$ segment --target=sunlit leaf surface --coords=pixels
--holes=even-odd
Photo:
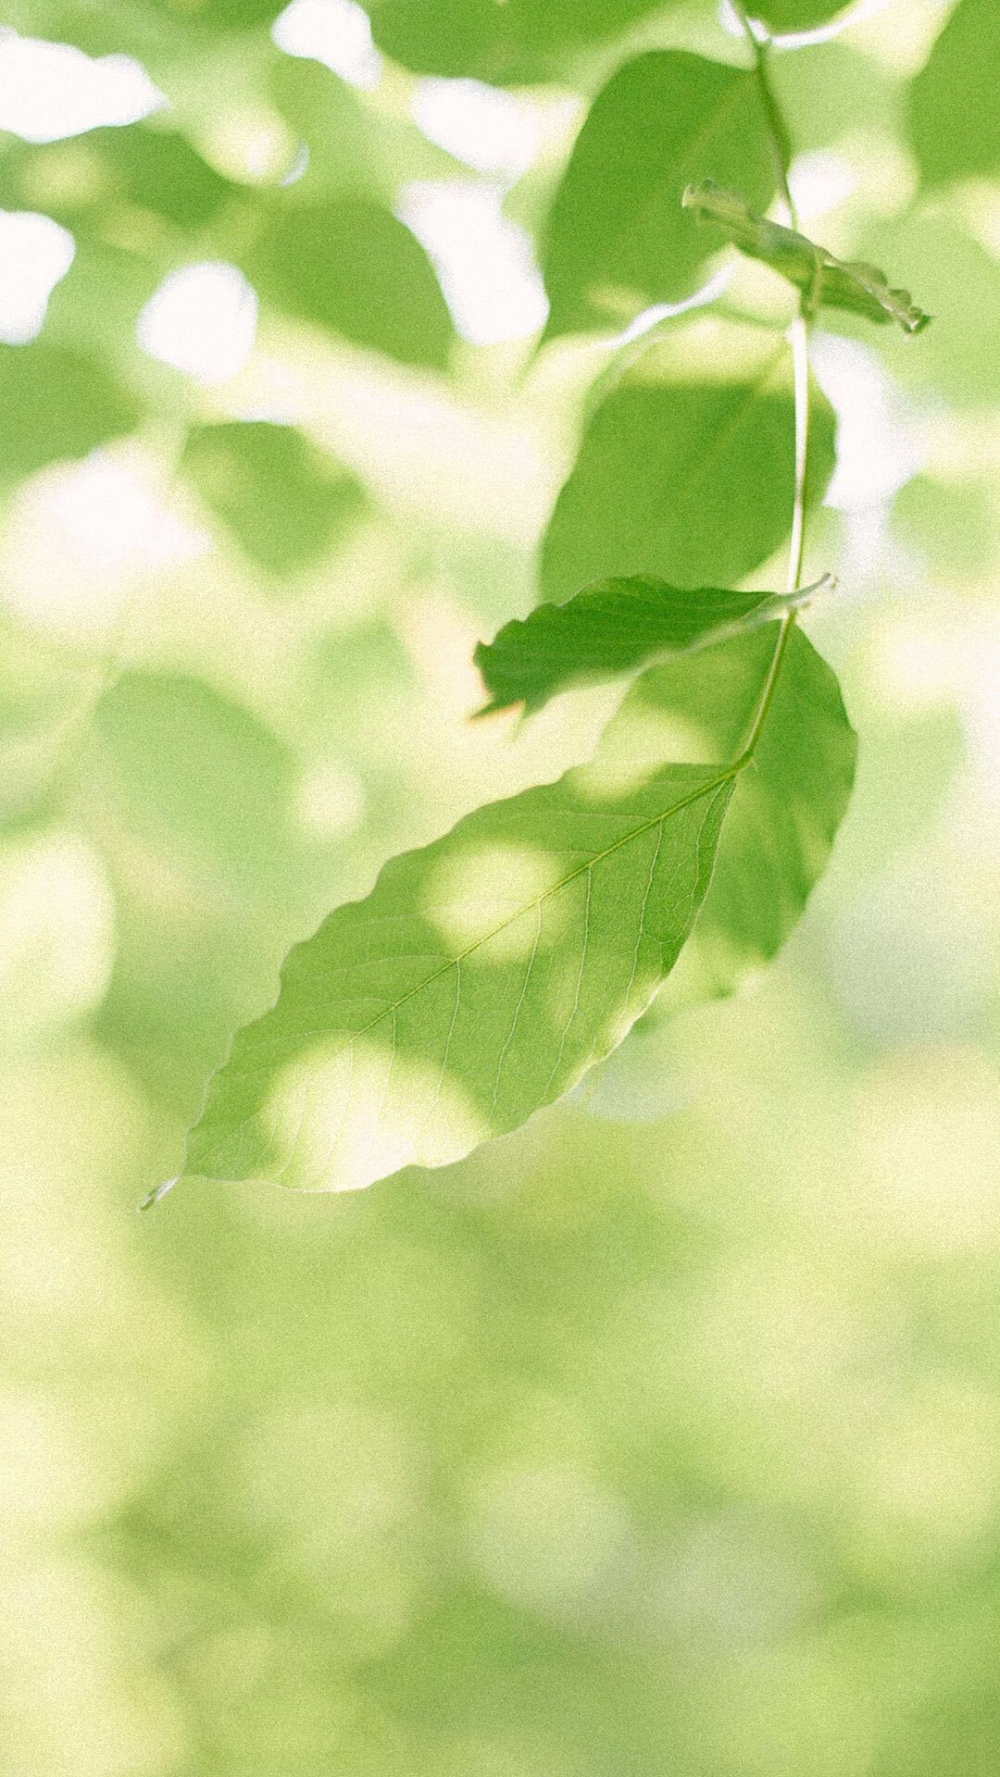
[[[802,913],[810,891],[824,871],[852,790],[857,745],[835,676],[799,630],[793,634],[751,770],[739,775],[718,848],[712,883],[679,966],[657,1004],[658,1012],[729,992],[776,954]],[[771,626],[718,643],[704,652],[649,669],[636,683],[604,736],[602,747],[611,758],[632,761],[675,755],[695,738],[705,761],[732,758],[747,730],[773,648]]]
[[[558,782],[476,811],[436,844],[386,864],[369,900],[340,908],[286,961],[278,1004],[238,1036],[231,1057],[212,1083],[205,1112],[188,1141],[187,1172],[221,1178],[267,1178],[299,1189],[353,1189],[414,1163],[445,1165],[489,1137],[514,1128],[562,1093],[624,1036],[674,964],[704,894],[734,775],[730,769],[674,767],[644,772],[623,783],[595,768],[575,770]]]

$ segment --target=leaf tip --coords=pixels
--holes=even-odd
[[[138,1204],[136,1213],[145,1213],[156,1206],[180,1180],[181,1174],[155,1185]]]

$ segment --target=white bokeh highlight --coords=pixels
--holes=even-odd
[[[137,339],[145,353],[182,371],[205,384],[223,382],[240,371],[255,344],[258,306],[255,291],[236,267],[223,261],[208,261],[182,268],[169,274],[141,311],[137,324]]]
[[[544,288],[527,233],[502,214],[503,193],[499,188],[471,182],[413,182],[402,191],[396,213],[418,238],[432,260],[459,334],[474,344],[487,345],[532,335],[544,324],[548,310]]]
[[[272,25],[272,39],[281,50],[295,57],[317,60],[353,86],[370,91],[380,82],[382,71],[381,57],[374,46],[368,14],[353,0],[293,0]]]
[[[118,54],[93,59],[72,45],[26,37],[8,29],[0,33],[0,128],[36,144],[74,136],[99,127],[130,124],[151,114],[165,103],[164,96],[135,58]]]
[[[814,374],[837,414],[837,463],[825,503],[847,513],[889,501],[921,467],[921,454],[901,396],[871,348],[830,334],[818,334],[810,344]]]
[[[411,102],[413,118],[427,139],[478,171],[515,180],[532,164],[538,151],[542,135],[539,113],[531,101],[472,80],[425,78],[415,84]]]
[[[36,337],[43,325],[51,292],[68,271],[75,255],[75,245],[72,234],[49,217],[38,213],[0,211],[0,342],[17,345],[26,344]]]

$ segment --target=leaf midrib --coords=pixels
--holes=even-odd
[[[534,899],[526,902],[514,912],[459,953],[453,956],[358,1030],[347,1033],[342,1049],[362,1039],[387,1018],[393,1017],[405,1005],[529,912],[535,909],[622,848],[700,799],[710,795],[737,776],[750,761],[742,757],[729,765],[716,776],[661,812],[651,817],[573,870]],[[237,1069],[245,1077],[271,1070],[270,1064]]]

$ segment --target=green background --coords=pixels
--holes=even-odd
[[[815,363],[839,416],[842,481],[810,527],[810,568],[842,579],[803,626],[839,671],[861,747],[857,789],[828,870],[787,950],[745,993],[640,1031],[568,1101],[459,1166],[332,1198],[186,1183],[141,1218],[135,1204],[179,1166],[185,1130],[234,1027],[273,999],[281,955],[401,846],[426,842],[480,801],[550,777],[586,754],[617,694],[577,690],[532,720],[467,721],[482,699],[472,649],[536,599],[538,547],[609,354],[595,339],[475,346],[458,337],[426,260],[393,212],[401,183],[478,179],[420,135],[409,113],[416,75],[390,62],[368,92],[272,47],[269,8],[24,3],[10,20],[22,32],[140,57],[173,105],[150,122],[36,146],[0,136],[0,206],[54,215],[77,240],[38,342],[0,347],[0,980],[2,987],[0,1330],[0,1765],[18,1777],[984,1777],[1000,1744],[1000,1097],[1000,707],[999,182],[995,135],[955,74],[998,54],[988,4],[965,0],[928,65],[947,7],[892,0],[827,43],[775,54],[773,72],[808,188],[829,194],[809,228],[835,252],[876,259],[936,317],[916,343],[833,317]],[[518,98],[544,125],[534,163],[503,199],[520,225],[540,231],[582,108],[625,55],[595,17],[567,43],[525,1],[499,46],[473,36],[478,75],[546,80]],[[136,315],[170,269],[215,258],[243,266],[262,298],[255,351],[230,380],[204,386],[139,351]],[[741,58],[705,6],[633,13],[629,44]],[[766,270],[746,267],[723,299],[745,318],[782,323],[789,299]],[[371,279],[330,279],[310,247],[368,228]],[[384,0],[375,38],[404,55],[403,5]],[[303,138],[312,158],[280,218],[275,196]],[[246,171],[244,145],[264,140],[265,172]],[[751,584],[780,586],[781,560],[757,568]]]

